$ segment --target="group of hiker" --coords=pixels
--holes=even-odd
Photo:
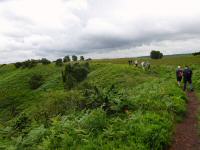
[[[185,66],[184,70],[183,68],[182,70],[181,66],[178,66],[176,72],[177,82],[179,87],[181,86],[181,82],[183,78],[184,87],[183,85],[183,90],[185,91],[187,87],[187,83],[191,84],[190,85],[190,90],[193,91],[192,78],[192,70],[188,67],[190,66]]]
[[[188,82],[190,85],[190,91],[193,91],[192,78],[192,70],[188,67],[190,66],[185,66],[184,70],[183,68],[182,70],[181,66],[178,66],[176,72],[177,83],[179,87],[181,87],[181,83],[183,79],[184,86],[183,87],[184,92],[186,90]],[[149,62],[144,62],[143,60],[140,64],[138,61],[139,60],[132,61],[134,60],[129,60],[128,63],[130,65],[134,65],[136,67],[142,67],[144,71],[145,70],[150,70],[151,65],[150,64]]]
[[[143,70],[147,70],[145,69],[150,70],[150,66],[151,67],[149,62],[146,62],[142,61],[139,66],[139,62],[137,60],[133,61],[134,60],[129,60],[128,63],[130,65],[135,65],[133,66],[137,67],[141,66]]]

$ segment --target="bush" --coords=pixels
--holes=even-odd
[[[84,67],[86,66],[80,65],[75,65],[73,68],[73,72],[72,73],[74,78],[79,82],[83,81],[87,76],[88,72],[89,74],[88,68]]]
[[[21,114],[20,115],[20,116],[15,119],[17,120],[14,120],[12,127],[16,130],[21,131],[27,127],[28,127],[31,121],[28,116],[27,114],[23,113]]]
[[[99,131],[101,131],[106,127],[107,121],[106,112],[99,108],[100,109],[93,110],[91,113],[87,114],[84,116],[83,117],[81,121],[81,126],[84,128],[88,129],[88,130],[93,132],[96,133]]]
[[[58,66],[62,66],[63,64],[61,57],[59,60],[58,58],[55,62],[55,65]]]
[[[45,135],[46,131],[46,130],[43,125],[42,126],[32,129],[24,139],[23,138],[22,147],[24,148],[28,146],[37,145],[37,143],[39,143]]]
[[[1,66],[0,64],[0,67],[6,66],[6,64],[2,64]]]
[[[47,65],[51,63],[51,61],[45,58],[43,58],[39,61],[44,65]]]
[[[153,59],[160,59],[164,56],[163,55],[160,51],[156,51],[154,50],[152,51],[151,52],[150,57]]]
[[[62,71],[62,77],[63,81],[65,84],[65,89],[70,89],[76,85],[77,83],[82,81],[86,78],[88,73],[89,73],[89,64],[85,65],[87,64],[78,64],[79,63],[72,65],[73,64],[68,64],[66,65],[65,70]]]
[[[31,89],[37,89],[38,88],[43,84],[44,80],[42,75],[38,75],[36,74],[34,75],[30,78],[29,83]]]

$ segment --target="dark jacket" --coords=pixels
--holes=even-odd
[[[190,68],[186,68],[185,70],[184,68],[183,74],[184,80],[188,80],[187,81],[191,80],[192,76],[192,70]]]

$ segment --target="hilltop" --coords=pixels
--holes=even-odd
[[[63,83],[62,72],[65,66],[57,66],[53,63],[46,65],[39,64],[31,68],[17,68],[12,64],[4,65],[0,67],[0,148],[5,149],[104,149],[165,149],[171,144],[175,124],[183,119],[186,113],[187,96],[176,84],[175,77],[175,70],[178,65],[192,64],[191,66],[194,71],[194,78],[196,89],[200,86],[199,73],[200,57],[188,55],[187,56],[165,57],[160,60],[152,60],[148,58],[138,58],[139,61],[149,61],[151,64],[151,70],[146,70],[127,65],[130,58],[122,59],[117,59],[95,60],[89,62],[89,71],[86,78],[77,84],[71,89],[65,89],[65,83]],[[40,75],[44,79],[40,86],[35,89],[30,88],[30,80],[33,75]]]

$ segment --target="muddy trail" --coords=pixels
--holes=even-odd
[[[198,128],[197,130],[198,120],[197,116],[198,112],[198,109],[200,105],[199,101],[194,92],[188,92],[187,94],[188,98],[187,111],[186,118],[179,124],[177,124],[174,139],[171,148],[168,150],[200,150],[200,139],[198,135]]]

